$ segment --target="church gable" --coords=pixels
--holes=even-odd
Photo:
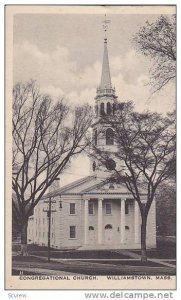
[[[96,194],[100,193],[125,194],[131,194],[128,190],[123,184],[117,183],[108,182],[108,180],[104,180],[91,176],[89,176],[83,180],[79,180],[71,184],[61,188],[58,192],[63,195],[70,194],[82,194],[91,193]]]

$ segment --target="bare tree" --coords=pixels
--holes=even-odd
[[[146,233],[147,219],[150,208],[156,193],[157,189],[160,184],[169,180],[173,180],[175,172],[176,140],[175,137],[175,114],[171,113],[164,117],[159,114],[150,112],[142,113],[138,113],[134,112],[132,102],[127,103],[121,103],[120,107],[113,116],[104,116],[104,122],[108,124],[114,130],[114,142],[117,147],[117,153],[115,151],[111,154],[115,155],[121,167],[112,164],[111,168],[113,172],[112,176],[107,179],[110,180],[117,180],[125,184],[127,188],[131,193],[133,197],[137,202],[140,210],[142,223],[141,226],[141,239],[142,261],[147,261],[146,246]],[[106,165],[109,160],[110,162],[110,151],[101,152],[96,145],[94,147],[94,154]],[[144,195],[144,203],[142,197],[143,193]]]
[[[12,178],[13,198],[13,213],[21,230],[21,236],[22,252],[26,254],[27,248],[27,230],[28,218],[33,212],[34,208],[52,183],[61,173],[69,163],[71,158],[82,151],[87,145],[85,138],[86,132],[91,124],[92,116],[90,106],[86,105],[82,107],[76,107],[73,111],[62,99],[54,104],[50,96],[41,94],[35,82],[32,81],[26,84],[16,84],[13,90],[13,128],[12,132],[13,140],[13,174]]]
[[[176,75],[176,18],[175,14],[170,17],[164,16],[162,15],[153,23],[146,22],[146,25],[141,28],[133,38],[134,43],[137,49],[142,52],[146,56],[152,57],[154,63],[153,67],[150,71],[151,74],[150,79],[150,83],[153,89],[153,93],[154,93],[160,90],[167,84],[171,81],[175,79]]]

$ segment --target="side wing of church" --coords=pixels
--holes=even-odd
[[[91,175],[51,192],[43,197],[34,210],[34,215],[29,218],[28,229],[28,242],[44,246],[48,245],[48,224],[49,216],[51,222],[50,243],[51,247],[57,248],[88,249],[140,249],[141,237],[141,219],[138,205],[131,194],[123,184],[114,182],[111,183],[106,179],[114,168],[120,164],[115,155],[117,147],[114,143],[114,133],[109,124],[104,123],[104,130],[102,130],[101,118],[105,115],[110,115],[114,113],[115,105],[117,98],[115,90],[112,86],[109,64],[107,45],[107,38],[104,39],[104,51],[102,69],[101,82],[95,98],[95,119],[92,128],[94,145],[102,151],[111,152],[106,165],[101,164],[100,160],[91,157]],[[153,202],[149,212],[147,226],[147,248],[152,248],[156,247],[156,217],[155,200]],[[50,199],[51,201],[51,217],[48,214]],[[144,204],[146,197],[143,191],[141,197]]]

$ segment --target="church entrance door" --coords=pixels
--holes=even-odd
[[[95,231],[93,226],[89,226],[88,242],[90,245],[94,245],[95,243]]]
[[[125,226],[125,242],[126,244],[130,242],[131,242],[130,234],[130,230],[129,226]]]
[[[105,227],[104,234],[104,243],[107,245],[109,245],[113,243],[113,229],[111,224],[107,224]]]

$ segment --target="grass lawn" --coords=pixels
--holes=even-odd
[[[47,251],[47,247],[45,246],[41,246],[33,244],[29,244],[28,247],[28,248],[30,252],[33,251]],[[12,244],[12,251],[20,251],[21,249],[21,245],[19,244]],[[51,248],[51,250],[56,251],[60,251],[59,249]]]
[[[102,264],[110,264],[124,266],[143,266],[158,267],[159,265],[160,264],[153,262],[149,261],[148,260],[146,264],[141,262],[141,260],[123,260],[125,261],[116,260],[112,261],[114,260],[101,260],[97,263]],[[95,261],[91,261],[91,259],[89,262],[95,263]]]
[[[14,256],[12,259],[13,262],[28,262],[26,263],[33,262],[45,262],[45,259],[40,257],[36,257],[29,255],[31,256]]]
[[[175,249],[165,248],[163,249],[149,249],[147,250],[147,254],[148,258],[163,259],[175,259],[176,257],[176,253]],[[134,250],[131,252],[137,253],[135,254],[140,254],[141,256],[141,251],[139,250]]]
[[[172,241],[164,239],[158,239],[157,242],[157,248],[155,249],[149,249],[147,250],[147,254],[149,258],[167,259],[175,259],[176,257],[176,243]],[[132,251],[138,254],[141,254],[141,251],[139,250],[134,250]]]
[[[61,251],[61,250],[59,251],[51,251],[51,257],[56,258],[78,259],[112,259],[121,258],[126,259],[124,258],[129,258],[129,256],[124,255],[120,253],[117,253],[113,251],[109,250],[84,250],[78,251],[80,250],[65,251]],[[47,251],[41,251],[41,253],[37,251],[32,251],[31,254],[34,255],[40,255],[44,257],[47,257]]]

